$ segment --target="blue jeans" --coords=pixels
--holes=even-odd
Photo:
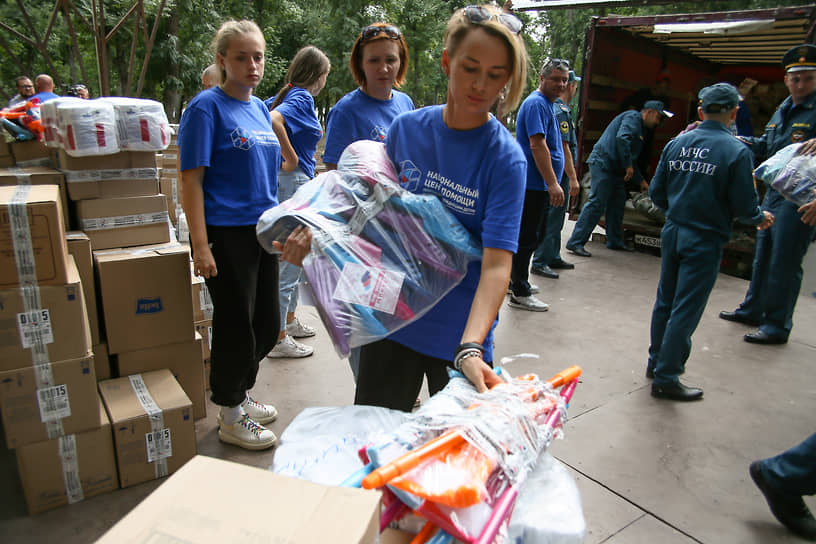
[[[624,246],[622,225],[626,196],[625,184],[622,175],[613,173],[600,167],[597,163],[590,163],[591,187],[589,198],[582,210],[571,236],[566,245],[567,249],[585,245],[601,216],[605,214],[605,219],[607,239],[607,247],[614,248],[619,248]]]
[[[280,331],[285,330],[287,313],[294,313],[298,302],[298,285],[302,281],[303,269],[281,259],[279,276],[280,292],[279,298],[280,302]],[[293,195],[298,188],[311,179],[307,176],[298,166],[293,172],[278,171],[278,197],[280,202],[287,200]]]
[[[560,260],[561,233],[565,221],[566,211],[569,207],[570,198],[569,193],[569,179],[565,174],[562,178],[560,185],[564,192],[564,205],[560,207],[556,207],[550,206],[546,220],[540,230],[538,238],[539,243],[534,253],[532,263],[533,267],[542,268]]]
[[[679,376],[683,371],[691,350],[691,337],[698,325],[719,271],[721,256],[722,241],[717,234],[705,234],[697,230],[677,225],[668,221],[661,232],[661,272],[651,324],[651,344],[649,350],[649,366],[654,368],[654,384],[661,386],[677,383]]]
[[[798,445],[774,457],[763,460],[760,464],[763,475],[772,487],[783,494],[794,496],[811,495],[816,494],[816,434],[813,434]]]
[[[743,302],[735,312],[740,315],[761,322],[759,329],[771,336],[787,339],[792,328],[792,317],[801,286],[803,273],[802,262],[813,237],[816,227],[803,223],[796,205],[786,200],[774,189],[768,188],[761,208],[775,214],[775,224],[767,230],[759,231],[757,235],[751,282]]]

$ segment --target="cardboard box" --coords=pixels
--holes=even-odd
[[[197,322],[207,320],[211,320],[213,315],[213,303],[203,277],[195,275],[192,270],[192,262],[191,264],[191,277],[192,299],[194,314],[194,321]]]
[[[68,188],[69,197],[73,200],[158,195],[158,172],[155,152],[124,151],[109,155],[76,157],[72,157],[60,148],[59,153],[60,169],[64,172]]]
[[[100,382],[99,387],[113,429],[114,443],[121,487],[126,487],[172,474],[196,454],[195,434],[191,402],[168,369],[156,371]],[[156,417],[160,412],[161,418]]]
[[[192,300],[189,273],[189,254],[187,249],[178,244],[156,245],[110,251],[95,251],[94,255],[109,353],[114,354],[148,348],[160,345],[192,341],[194,337]]]
[[[202,353],[202,336],[196,332],[194,341],[163,345],[145,349],[127,352],[121,352],[116,355],[118,375],[123,376],[157,370],[164,368],[169,369],[192,402],[194,411],[194,419],[200,419],[206,417],[206,400],[204,382],[204,371]]]
[[[151,542],[187,542],[201,544],[222,544],[226,542],[274,542],[280,544],[371,544],[377,541],[381,492],[353,488],[331,487],[279,475],[266,470],[202,456],[197,456],[165,482],[99,539],[96,544],[121,544]]]
[[[20,282],[18,263],[22,263],[27,270],[31,268],[25,265],[33,260],[33,267],[38,285],[57,285],[66,283],[67,257],[63,214],[58,187],[54,185],[20,186],[0,186],[0,289],[17,286]],[[11,211],[12,200],[24,204],[28,220],[28,232],[12,220]],[[22,235],[28,239],[28,243],[19,244]]]
[[[52,168],[41,166],[34,166],[32,167],[16,167],[5,169],[0,169],[0,186],[21,185],[58,185],[63,217],[64,226],[67,230],[69,227],[68,214],[68,204],[65,177],[60,171]]]
[[[110,423],[102,401],[97,392],[96,399],[98,416],[96,429],[19,447],[16,452],[18,468],[29,513],[34,514],[77,502],[118,489],[118,479]]]
[[[77,157],[70,156],[63,149],[59,149],[58,155],[59,161],[59,168],[64,171],[109,170],[123,170],[137,168],[157,168],[156,152],[151,151],[122,151],[117,153],[105,155],[96,155]]]
[[[15,370],[0,372],[0,409],[8,447],[12,449],[25,445],[91,429],[98,427],[96,395],[97,385],[92,354],[79,359],[50,363],[51,385],[42,387],[33,366]]]
[[[91,242],[87,235],[80,231],[66,232],[67,251],[72,255],[76,264],[82,284],[83,291],[91,334],[92,345],[100,344],[101,340],[96,292],[96,284],[94,275]]]
[[[195,332],[201,335],[202,339],[201,348],[202,346],[202,355],[204,371],[205,391],[210,391],[210,355],[212,344],[212,320],[206,320],[195,323]]]
[[[145,196],[83,200],[77,202],[77,214],[80,227],[89,237],[95,250],[165,243],[170,241],[170,228],[165,195],[155,195]]]
[[[404,531],[390,528],[386,528],[379,536],[379,544],[410,544],[416,536]]]
[[[34,348],[38,345],[36,338],[41,338],[47,360],[58,361],[85,357],[91,352],[91,340],[80,276],[72,257],[70,257],[67,281],[63,286],[39,286],[40,309],[28,309],[22,288],[0,290],[0,370],[12,370],[31,366],[35,360]]]
[[[95,372],[97,381],[102,381],[114,377],[111,370],[111,365],[106,343],[95,344],[92,349],[94,354]]]
[[[176,171],[163,171],[159,179],[159,192],[166,196],[169,216],[172,223],[176,224],[178,220],[178,214],[181,210],[182,206],[179,187],[180,187],[180,181],[177,175]]]
[[[13,141],[10,145],[11,151],[18,166],[43,166],[54,167],[53,156],[50,149],[43,143],[37,140],[31,140],[29,141]]]

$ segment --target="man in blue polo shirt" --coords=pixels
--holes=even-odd
[[[657,398],[684,401],[700,399],[704,395],[702,389],[684,386],[679,379],[690,353],[691,337],[699,322],[718,274],[723,245],[729,240],[732,220],[736,218],[764,229],[773,224],[773,214],[760,211],[758,197],[753,185],[751,153],[730,132],[728,127],[736,119],[739,96],[737,90],[727,83],[718,83],[699,91],[700,104],[698,111],[703,121],[697,128],[674,139],[665,146],[650,186],[650,195],[655,205],[667,211],[667,218],[661,234],[661,272],[651,324],[651,342],[646,376],[654,379],[650,394]]]

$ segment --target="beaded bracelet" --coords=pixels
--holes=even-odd
[[[460,372],[462,371],[462,364],[465,359],[472,357],[482,357],[483,355],[482,351],[474,348],[469,348],[461,351],[457,354],[454,360],[453,365],[455,369]]]
[[[482,353],[484,353],[485,349],[480,343],[474,342],[466,342],[459,345],[456,349],[454,353],[454,358],[461,352],[467,349],[474,349],[478,350]]]

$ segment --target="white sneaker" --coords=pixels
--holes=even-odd
[[[267,357],[272,358],[302,358],[312,355],[314,350],[313,347],[296,342],[288,333],[283,340],[279,341],[273,349],[268,353]]]
[[[539,286],[534,284],[530,284],[530,290],[531,294],[537,294],[541,291],[540,290]],[[508,296],[513,294],[512,289],[509,285],[507,291]]]
[[[302,324],[297,317],[291,322],[286,324],[285,328],[286,330],[286,334],[294,338],[303,338],[315,336],[316,330],[312,327]]]
[[[231,425],[227,425],[221,422],[219,427],[218,436],[221,441],[226,443],[235,445],[250,450],[260,450],[270,448],[276,443],[277,439],[276,435],[271,431],[254,421],[248,414],[244,414],[238,421]]]
[[[532,295],[525,297],[517,297],[511,294],[508,304],[509,306],[526,310],[531,311],[543,312],[549,310],[549,305],[541,301]]]
[[[272,404],[263,404],[258,402],[248,395],[247,398],[241,406],[249,417],[256,422],[263,425],[274,421],[277,419],[278,413],[277,409]]]

